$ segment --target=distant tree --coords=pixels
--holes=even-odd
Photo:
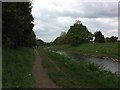
[[[44,42],[44,46],[47,47],[51,46],[52,44],[53,46],[53,42]]]
[[[61,32],[61,35],[55,39],[53,43],[56,45],[59,44],[63,45],[61,44],[66,44],[67,43],[66,38],[66,32]]]
[[[116,42],[118,38],[119,37],[113,36],[111,36],[110,39],[111,42]]]
[[[70,28],[67,33],[66,37],[67,41],[67,43],[75,46],[82,44],[80,43],[84,43],[88,42],[93,39],[93,37],[92,33],[88,31],[87,27],[83,25],[82,24],[78,19],[74,24],[73,26],[70,26]]]
[[[99,31],[98,31],[94,33],[95,37],[95,38],[94,42],[97,43],[101,43],[105,42],[104,34],[103,36],[102,33]]]
[[[111,42],[109,37],[106,37],[105,40],[107,42]]]
[[[44,46],[44,41],[43,41],[40,39],[37,40],[37,45],[42,46]]]
[[[57,37],[54,41],[54,43],[53,41],[54,45],[56,45],[60,44],[59,40],[60,42],[59,38],[61,37]]]

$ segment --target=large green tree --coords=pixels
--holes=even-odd
[[[33,18],[31,14],[31,4],[28,2],[6,2],[2,3],[2,22],[3,30],[2,37],[3,35],[2,40],[4,48],[5,47],[11,47],[15,48],[21,46],[31,46],[35,44],[35,35],[33,31],[33,29],[32,31],[34,25],[32,24]]]
[[[68,43],[75,46],[79,45],[83,43],[90,42],[88,41],[92,40],[93,35],[92,34],[92,33],[88,31],[87,27],[83,25],[80,21],[76,21],[74,25],[70,27],[70,29],[68,31],[66,36],[67,40]]]

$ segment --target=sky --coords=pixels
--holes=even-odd
[[[84,26],[85,25],[88,29],[89,31],[93,33],[100,30],[105,37],[109,37],[115,35],[113,36],[118,36],[118,1],[116,0],[106,0],[101,1],[97,0],[93,0],[91,3],[89,0],[84,0],[84,2],[81,0],[33,0],[32,7],[33,5],[32,11],[33,12],[31,12],[34,19],[34,25],[33,29],[35,33],[37,38],[42,40],[46,42],[50,42],[55,40],[56,37],[60,36],[61,32],[65,31],[66,32],[69,30],[70,26],[74,24],[75,22],[75,20],[80,20]]]

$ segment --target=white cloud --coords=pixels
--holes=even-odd
[[[33,14],[34,20],[34,24],[35,24],[34,28],[33,28],[35,32],[37,37],[45,41],[52,41],[58,36],[59,36],[62,31],[66,31],[67,32],[69,28],[74,22],[77,19],[81,20],[83,24],[87,26],[89,31],[94,32],[98,30],[101,30],[105,36],[117,35],[118,31],[118,21],[117,17],[118,13],[117,11],[118,7],[118,3],[116,2],[82,2],[82,0],[34,0],[33,3],[32,16]],[[88,0],[84,0],[86,1]]]

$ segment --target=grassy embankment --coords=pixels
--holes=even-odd
[[[117,59],[118,57],[118,53],[119,55],[118,50],[118,43],[94,43],[96,44],[90,43],[86,43],[88,44],[81,44],[80,46],[74,47],[73,47],[69,45],[63,45],[51,46],[51,49],[54,50],[63,50],[68,52],[72,52],[80,54],[91,55],[99,57],[107,57]],[[120,54],[119,57],[120,59]]]
[[[84,63],[81,59],[81,61],[74,60],[63,56],[56,53],[52,52],[47,49],[44,49],[40,48],[40,53],[42,57],[43,61],[43,65],[47,70],[50,77],[56,84],[62,87],[71,88],[75,88],[73,87],[79,88],[77,87],[84,88],[91,87],[95,87],[102,88],[100,87],[107,88],[117,88],[118,86],[118,77],[110,72],[101,70],[96,66],[93,64],[89,64],[85,62]]]
[[[2,68],[2,83],[3,88],[34,88],[35,86],[35,82],[32,76],[32,68],[34,61],[34,54],[32,49],[30,48],[22,48],[17,50],[7,49],[3,49],[3,53]]]

